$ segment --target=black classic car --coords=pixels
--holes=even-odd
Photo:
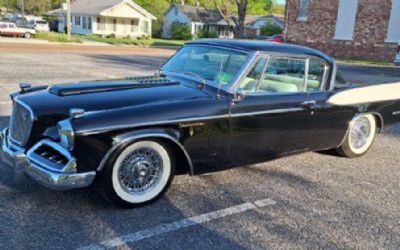
[[[9,128],[1,132],[2,150],[2,159],[18,171],[23,171],[35,180],[52,189],[63,190],[87,187],[94,183],[107,198],[118,205],[128,207],[142,205],[158,199],[169,187],[175,174],[202,174],[247,164],[260,162],[302,152],[333,149],[346,157],[356,157],[365,154],[373,143],[376,133],[400,121],[400,97],[385,94],[370,98],[375,89],[356,88],[342,79],[333,58],[315,50],[298,46],[260,41],[214,40],[198,40],[186,44],[153,76],[34,87],[21,84],[21,91],[11,95],[14,105]],[[392,93],[399,89],[399,85],[381,86],[382,91]]]

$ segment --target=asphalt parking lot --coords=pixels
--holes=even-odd
[[[149,206],[131,210],[121,210],[106,204],[93,188],[64,192],[54,192],[40,186],[24,176],[16,175],[7,167],[0,163],[0,249],[74,249],[78,248],[93,249],[111,248],[124,249],[288,249],[320,248],[337,249],[400,249],[400,125],[378,136],[370,152],[361,158],[351,160],[320,153],[308,153],[261,164],[247,166],[205,176],[177,176],[171,188],[161,200]],[[43,84],[150,74],[166,60],[174,51],[161,49],[116,48],[27,45],[14,45],[0,44],[0,129],[7,127],[11,106],[7,95],[18,88],[19,82],[30,82],[36,85]],[[362,67],[342,65],[345,76],[354,82],[371,84],[400,81],[400,70],[395,68]]]

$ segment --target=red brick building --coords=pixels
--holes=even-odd
[[[398,42],[400,42],[400,0],[287,0],[286,7],[286,37],[288,42],[301,44],[322,50],[328,54],[338,57],[366,59],[394,60]]]

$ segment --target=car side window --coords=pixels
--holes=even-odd
[[[252,69],[248,74],[242,81],[239,86],[239,89],[248,92],[256,92],[260,79],[264,71],[267,60],[266,58],[262,58],[258,60],[258,61],[253,67]]]
[[[283,57],[270,57],[264,76],[261,80],[257,88],[257,92],[264,93],[291,93],[304,92],[305,88],[305,76],[306,60],[304,59],[293,58]]]
[[[307,92],[312,92],[319,91],[326,80],[327,66],[325,62],[317,58],[311,58],[310,60],[308,77],[307,84]]]

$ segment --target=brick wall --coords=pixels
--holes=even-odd
[[[339,0],[309,0],[310,2],[307,21],[298,21],[299,5],[299,0],[287,0],[287,20],[287,41],[292,43],[301,44],[321,50],[330,55],[337,57],[365,59],[375,59],[393,61],[396,53],[397,44],[391,43],[385,43],[388,30],[388,26],[391,9],[391,0],[359,0],[358,10],[357,14],[353,41],[344,41],[334,40]]]

